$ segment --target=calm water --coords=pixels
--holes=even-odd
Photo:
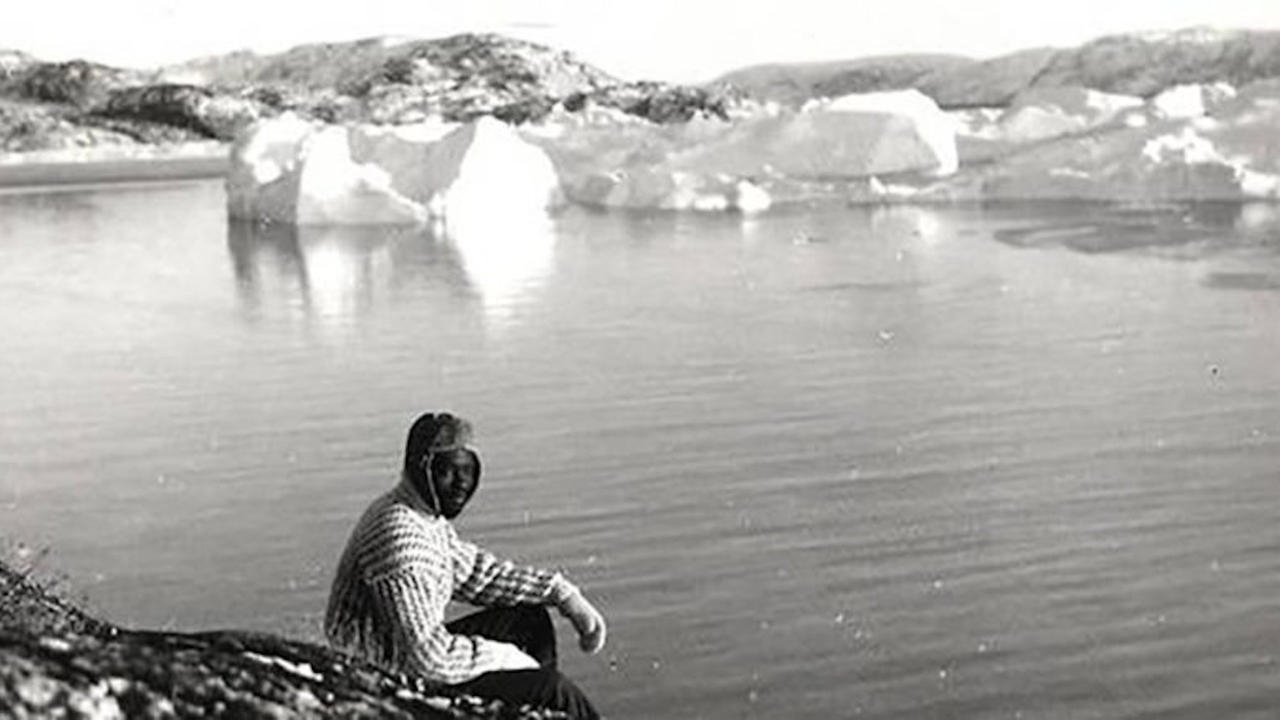
[[[1280,694],[1280,209],[1228,206],[1128,213],[1077,206],[782,211],[754,220],[569,212],[544,224],[496,217],[448,237],[419,232],[229,228],[215,182],[0,197],[0,533],[53,551],[45,561],[106,616],[126,624],[180,628],[247,627],[315,637],[333,564],[357,513],[393,481],[404,429],[419,410],[448,407],[475,420],[488,474],[461,531],[501,553],[568,570],[611,619],[610,645],[599,658],[566,652],[567,668],[614,718],[1274,718]]]

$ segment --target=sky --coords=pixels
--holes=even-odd
[[[1202,26],[1229,28],[1280,29],[1280,0],[1031,0],[844,0],[400,0],[364,0],[338,3],[261,0],[13,0],[0,21],[0,48],[23,50],[47,61],[81,57],[113,65],[146,67],[240,49],[273,52],[307,42],[339,41],[382,35],[437,37],[465,31],[492,31],[573,51],[578,57],[623,78],[700,82],[737,67],[767,62],[827,60],[907,52],[939,52],[985,57],[1034,46],[1072,46],[1105,34]]]

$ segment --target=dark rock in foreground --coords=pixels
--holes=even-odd
[[[548,718],[551,714],[516,710],[399,677],[331,649],[265,634],[230,631],[187,633],[135,631],[120,628],[93,618],[0,562],[0,715],[15,718],[184,718],[188,717],[283,718]]]

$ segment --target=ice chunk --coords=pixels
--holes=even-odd
[[[561,202],[560,181],[553,163],[543,150],[525,141],[505,123],[489,117],[483,117],[457,129],[432,146],[430,151],[426,184],[432,191],[432,204],[447,216],[487,214],[497,212],[520,214],[534,211],[543,212]]]
[[[424,221],[427,213],[423,207],[395,190],[389,171],[374,163],[360,163],[352,160],[348,129],[344,127],[327,127],[307,138],[298,184],[294,222],[300,225],[357,224],[409,224]]]
[[[235,218],[302,224],[395,224],[420,223],[431,217],[509,212],[543,211],[559,199],[559,179],[547,153],[521,139],[510,127],[489,117],[460,126],[436,122],[400,127],[315,125],[290,116],[257,124],[234,144],[227,184],[229,214]]]
[[[724,174],[747,178],[776,175],[798,178],[844,178],[915,171],[946,175],[956,170],[955,123],[929,99],[914,90],[847,96],[828,102],[811,102],[800,112],[761,116],[740,121],[721,133],[700,143],[678,149],[667,162],[671,168],[704,174]]]
[[[724,174],[702,174],[658,167],[640,167],[629,170],[594,174],[566,187],[569,199],[588,206],[704,211],[737,211],[747,215],[762,212],[772,206],[772,198],[766,189],[754,182]]]
[[[1234,87],[1224,82],[1209,84],[1183,84],[1166,89],[1150,101],[1153,112],[1160,117],[1168,119],[1187,119],[1199,117],[1211,113],[1224,102],[1236,96]]]
[[[1125,110],[1143,107],[1143,99],[1131,96],[1104,93],[1095,90],[1076,87],[1034,88],[1019,95],[1000,120],[1002,138],[1011,142],[1023,143],[1043,140],[1083,132],[1107,123],[1121,116]]]
[[[951,116],[943,112],[933,100],[916,90],[880,92],[847,95],[833,100],[825,109],[831,112],[883,114],[909,119],[916,135],[935,153],[938,165],[933,169],[933,173],[940,176],[954,173],[958,166],[955,137],[956,133],[956,124]]]
[[[1277,199],[1280,195],[1280,146],[1274,141],[1280,131],[1280,86],[1247,87],[1232,99],[1223,88],[1217,88],[1221,102],[1209,114],[1183,119],[1158,117],[1149,107],[1140,110],[1153,118],[1146,125],[1120,124],[1086,136],[1063,138],[1030,146],[985,168],[978,168],[953,182],[928,188],[926,198],[1067,198],[1139,201]]]
[[[316,126],[289,113],[276,119],[257,123],[237,139],[231,150],[231,164],[227,179],[228,210],[230,217],[293,223],[304,147],[308,138],[316,131]]]

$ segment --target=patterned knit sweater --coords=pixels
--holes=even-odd
[[[445,607],[451,598],[485,606],[506,606],[520,604],[557,604],[574,587],[557,573],[517,566],[459,538],[451,523],[435,514],[410,485],[403,480],[394,489],[373,502],[357,524],[340,559],[325,618],[325,630],[330,642],[395,671],[452,684],[467,681],[485,672],[502,669],[498,644],[485,638],[450,634],[444,626]]]

